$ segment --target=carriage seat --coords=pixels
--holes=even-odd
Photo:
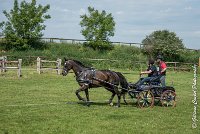
[[[160,76],[156,77],[152,79],[148,82],[148,84],[155,85],[160,85]]]

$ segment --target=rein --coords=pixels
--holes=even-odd
[[[94,77],[93,78],[93,79],[98,81],[103,82],[118,88],[121,89],[126,90],[124,91],[128,91],[128,89],[120,87],[116,85],[111,83],[98,78]]]

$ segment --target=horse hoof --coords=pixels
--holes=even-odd
[[[121,106],[117,105],[114,107],[118,108]]]
[[[90,107],[90,103],[88,103],[90,102],[86,103],[86,106]]]
[[[86,104],[87,107],[90,107],[90,104]]]
[[[78,100],[85,102],[86,102],[86,99],[82,99],[84,98]]]
[[[113,105],[112,101],[111,103],[109,103],[110,106],[114,106]]]

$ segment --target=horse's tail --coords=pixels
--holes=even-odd
[[[126,79],[122,74],[123,73],[117,72],[115,73],[119,76],[120,82],[120,86],[121,84],[122,90],[123,92],[127,92],[128,90],[128,83]]]

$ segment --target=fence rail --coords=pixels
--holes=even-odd
[[[192,68],[191,68],[194,63],[190,63],[176,62],[166,62],[166,63],[168,67],[166,68],[173,69],[175,71],[191,71]],[[88,60],[93,61],[118,61],[120,60],[108,59],[93,59],[87,58]],[[144,61],[135,61],[134,64],[146,64],[146,62]],[[200,57],[199,59],[199,67],[200,65]]]
[[[167,68],[172,69],[175,71],[191,71],[192,67],[191,69],[192,65],[194,65],[194,63],[189,63],[175,62],[166,62],[168,66]]]
[[[49,43],[66,43],[79,44],[83,44],[84,42],[88,42],[88,40],[80,39],[74,39],[58,38],[49,38],[45,37],[43,38],[39,38],[43,41]],[[140,49],[145,45],[141,43],[127,42],[110,42],[113,44],[124,45],[135,46],[140,48]],[[187,50],[194,51],[200,51],[200,49],[194,49],[186,48]],[[0,38],[0,41],[5,42],[6,42],[6,39],[4,38]]]
[[[83,44],[84,42],[88,42],[88,40],[78,39],[72,39],[58,38],[41,38],[41,40],[42,40],[49,43],[55,43],[53,42],[58,43],[66,43],[79,44]],[[110,42],[113,44],[124,45],[135,46],[140,48],[140,49],[145,45],[141,43],[127,42]],[[187,48],[187,50],[194,51],[200,51],[200,50],[196,49],[191,49]]]
[[[42,41],[50,43],[66,43],[79,44],[83,44],[84,42],[88,42],[88,40],[76,39],[71,39],[57,38],[41,38]],[[136,46],[141,48],[143,44],[139,43],[135,43],[125,42],[111,42],[112,44],[127,45],[132,46]]]
[[[56,70],[57,72],[57,74],[61,74],[62,69],[61,66],[61,59],[57,59],[56,61],[42,60],[41,57],[38,57],[37,62],[37,71],[39,74],[44,71],[47,70]],[[21,69],[22,59],[18,59],[18,61],[9,61],[7,60],[7,56],[2,56],[4,57],[0,57],[0,73],[2,72],[6,72],[6,69],[17,69],[18,71],[18,77],[22,76],[21,75]],[[194,64],[195,63],[191,63],[173,62],[166,62],[169,69],[171,69],[175,71],[191,71]],[[117,62],[121,60],[109,59],[98,59],[86,58],[87,60],[96,62],[97,61],[102,62],[100,61]],[[142,61],[132,61],[133,65],[131,66],[137,65],[135,64],[140,64],[140,66],[145,67],[146,62]],[[24,58],[28,58],[32,56],[27,56]],[[200,57],[199,59],[199,66],[200,64]],[[34,59],[37,56],[33,56]],[[51,64],[51,66],[48,65]]]
[[[176,62],[166,62],[166,63],[168,67],[166,68],[173,69],[175,71],[191,71],[192,68],[191,68],[194,63],[190,63]],[[93,61],[118,61],[120,60],[106,59],[92,59],[88,58],[88,60]],[[135,61],[134,64],[146,64],[146,62],[144,61]],[[199,66],[200,64],[200,57],[199,59]]]

